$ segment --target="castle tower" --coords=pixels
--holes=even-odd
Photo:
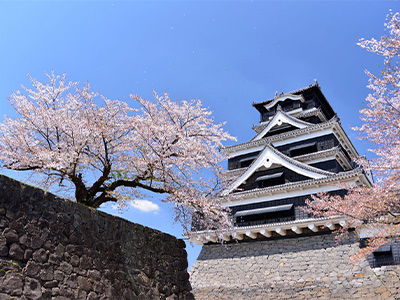
[[[346,221],[342,218],[333,219],[315,218],[301,209],[305,204],[305,199],[311,199],[311,195],[320,192],[343,195],[346,191],[337,187],[341,183],[356,185],[371,185],[373,179],[352,161],[350,157],[357,157],[358,153],[344,131],[337,116],[316,83],[316,84],[288,93],[277,95],[272,99],[252,104],[260,113],[260,124],[253,126],[256,135],[248,142],[223,148],[223,152],[229,157],[226,175],[233,180],[223,195],[234,194],[235,198],[226,205],[231,208],[235,231],[232,235],[220,233],[222,239],[226,241],[237,240],[264,240],[272,237],[299,236],[326,230],[334,230]],[[217,232],[200,231],[191,236],[191,240],[199,244],[204,244],[218,240]]]
[[[281,299],[300,299],[313,297],[322,292],[327,299],[358,299],[354,295],[359,292],[361,299],[369,299],[369,294],[377,279],[368,263],[356,267],[346,260],[359,249],[359,237],[355,236],[339,246],[331,232],[345,223],[345,218],[316,218],[301,209],[314,193],[325,192],[343,196],[347,191],[338,186],[343,183],[368,186],[372,185],[372,176],[351,160],[359,155],[342,127],[339,119],[325,97],[317,83],[305,88],[278,95],[272,99],[252,104],[260,112],[260,123],[254,126],[255,136],[248,142],[222,148],[228,158],[228,169],[225,174],[232,181],[222,195],[234,194],[233,200],[224,204],[230,207],[235,231],[231,232],[197,230],[187,235],[190,241],[204,245],[198,259],[190,271],[192,288],[197,299]],[[348,286],[343,291],[336,290],[339,283]],[[370,299],[380,299],[375,292]],[[362,276],[363,284],[359,283],[357,276]]]

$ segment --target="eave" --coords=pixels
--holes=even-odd
[[[285,236],[289,234],[300,235],[307,232],[316,232],[321,231],[323,227],[333,231],[346,225],[346,218],[341,217],[323,218],[316,218],[302,219],[293,221],[242,227],[235,227],[230,230],[223,230],[215,231],[211,230],[197,231],[190,232],[184,235],[191,242],[193,242],[199,245],[210,243],[214,243],[223,241],[227,242],[231,241],[250,240],[254,240],[260,238],[270,238],[274,236]]]
[[[224,201],[224,205],[229,206],[239,205],[258,202],[277,200],[281,198],[294,197],[303,195],[314,194],[321,191],[328,191],[341,189],[337,186],[340,184],[346,183],[359,186],[363,185],[368,186],[372,186],[372,182],[368,178],[362,168],[358,168],[350,171],[338,173],[332,176],[318,179],[311,179],[297,182],[293,182],[264,188],[258,188],[250,190],[236,192],[229,195],[226,201]]]
[[[285,113],[297,119],[309,117],[313,116],[317,116],[321,121],[321,122],[325,122],[328,121],[320,108],[313,108],[311,109],[292,114],[291,110],[286,112]],[[254,125],[253,125],[252,129],[258,133],[258,134],[263,131],[265,127],[267,127],[270,121],[266,121],[260,124]],[[271,116],[270,120],[273,118]]]
[[[324,122],[328,121],[325,115],[323,114],[321,109],[319,108],[315,108],[311,110],[306,110],[297,115],[295,115],[295,117],[300,118],[304,118],[313,116],[317,116],[322,122]]]
[[[320,136],[333,133],[339,141],[344,149],[348,152],[350,156],[358,157],[359,155],[340,124],[338,118],[334,118],[326,122],[317,124],[312,126],[287,132],[256,140],[232,146],[227,146],[220,149],[226,156],[232,157],[248,153],[262,150],[267,143],[271,143],[275,147],[296,142],[298,140],[304,140],[309,139],[311,135]]]
[[[345,171],[349,171],[349,170],[353,169],[353,167],[350,162],[340,147],[335,147],[330,149],[324,150],[317,152],[303,155],[299,156],[293,157],[295,160],[309,164],[326,161],[333,159],[337,159],[336,160]]]

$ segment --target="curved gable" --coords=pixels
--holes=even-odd
[[[270,102],[266,104],[264,104],[264,107],[268,110],[269,110],[273,107],[279,102],[284,101],[289,99],[294,101],[298,100],[302,102],[305,102],[305,100],[303,96],[301,95],[288,94],[285,94],[281,95],[276,98],[275,98]]]
[[[325,178],[329,176],[336,175],[332,172],[324,171],[319,169],[297,161],[281,153],[275,149],[269,144],[267,144],[264,149],[257,158],[248,168],[244,173],[240,176],[224,191],[222,193],[223,196],[228,194],[238,187],[254,173],[262,167],[269,168],[274,164],[280,165],[297,173],[308,177],[314,179],[318,179]]]
[[[288,124],[298,128],[301,129],[311,126],[315,125],[304,121],[291,116],[281,110],[278,105],[278,110],[274,117],[272,119],[264,129],[252,139],[255,140],[259,140],[273,128],[276,126],[280,126],[283,124]]]

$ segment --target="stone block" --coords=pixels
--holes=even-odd
[[[9,250],[9,254],[8,256],[12,259],[19,261],[22,261],[24,258],[24,252],[19,244],[20,243],[14,243],[10,245]]]
[[[7,243],[9,244],[10,243],[18,242],[19,240],[18,234],[16,230],[8,228],[6,228],[3,233],[4,238],[5,238]]]
[[[27,276],[35,278],[37,274],[38,274],[41,269],[41,265],[38,263],[32,260],[29,260],[25,267],[25,273]]]
[[[53,265],[47,264],[46,265],[45,264],[41,270],[40,275],[40,279],[43,281],[52,281],[54,278],[54,274]]]
[[[48,255],[46,250],[42,249],[39,249],[33,253],[33,260],[39,263],[46,263],[48,259]]]
[[[58,286],[59,284],[57,280],[51,280],[53,281],[48,281],[43,284],[44,287],[47,288],[54,288]]]
[[[24,253],[23,261],[24,259],[24,261],[28,261],[32,256],[33,254],[33,250],[29,249],[26,249]]]
[[[31,278],[25,278],[24,283],[23,295],[29,299],[30,300],[42,300],[42,292],[41,285],[39,281]]]
[[[3,257],[7,257],[8,255],[8,249],[6,239],[5,237],[0,235],[0,258],[1,256]]]
[[[13,272],[14,271],[8,271],[4,276],[0,278],[0,292],[6,293],[10,296],[20,296],[22,295],[23,287],[23,277],[21,274]]]

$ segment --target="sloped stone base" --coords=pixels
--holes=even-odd
[[[337,244],[333,234],[320,235],[296,238],[236,243],[225,245],[204,245],[198,259],[190,270],[190,279],[196,300],[209,299],[336,299],[400,299],[400,266],[390,266],[372,269],[366,261],[355,266],[347,259],[358,250],[358,243],[356,237],[342,244]]]

